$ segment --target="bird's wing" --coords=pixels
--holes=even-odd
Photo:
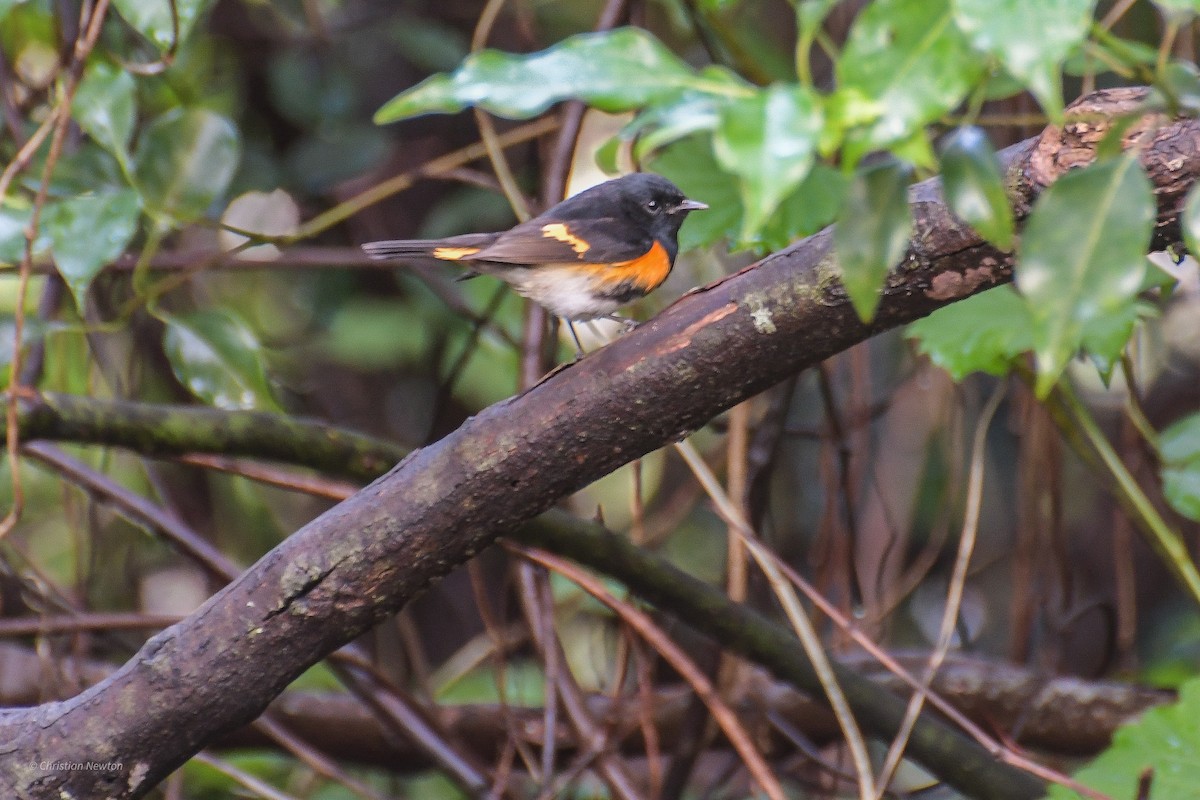
[[[612,263],[633,260],[647,253],[653,244],[653,238],[639,231],[628,229],[628,224],[612,218],[601,218],[586,220],[557,220],[552,218],[540,217],[521,224],[502,234],[491,244],[463,258],[464,261],[488,261],[516,265],[533,265],[549,263]]]

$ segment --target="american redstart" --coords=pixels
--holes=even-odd
[[[581,192],[505,232],[468,234],[435,240],[392,240],[363,244],[363,250],[373,259],[399,259],[430,258],[461,263],[475,274],[493,275],[567,322],[581,354],[582,348],[571,322],[604,318],[623,319],[614,315],[616,309],[655,290],[668,277],[678,251],[677,235],[688,212],[708,208],[704,203],[688,199],[672,182],[654,174],[636,173],[611,180]]]

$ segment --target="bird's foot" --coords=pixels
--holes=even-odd
[[[623,333],[627,333],[638,327],[639,323],[635,320],[617,315],[618,314],[612,314],[604,316],[604,318],[618,323],[622,325],[624,329]]]

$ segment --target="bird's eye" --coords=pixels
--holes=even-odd
[[[654,199],[646,201],[645,205],[646,209],[653,213],[659,212],[660,208],[660,202]]]

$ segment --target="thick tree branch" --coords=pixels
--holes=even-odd
[[[1046,676],[1031,669],[953,654],[937,675],[931,688],[957,708],[969,710],[974,720],[1018,731],[1020,744],[1055,754],[1081,756],[1094,755],[1109,744],[1114,729],[1149,708],[1175,699],[1175,693],[1121,683]],[[312,747],[333,759],[380,767],[395,772],[417,772],[436,767],[424,749],[389,731],[375,714],[350,694],[319,693],[288,690],[269,705],[268,714]],[[501,757],[508,735],[517,730],[535,752],[545,737],[542,709],[488,704],[446,704],[428,709],[451,739],[468,749],[479,763],[494,763]],[[752,730],[767,730],[766,712],[776,714],[818,744],[838,739],[840,731],[827,706],[758,670],[750,674],[731,703]],[[0,706],[31,705],[46,697],[45,659],[30,647],[0,642]],[[632,756],[646,751],[640,728],[644,711],[627,699],[598,693],[586,696],[588,712],[608,730],[615,746]],[[683,734],[691,692],[685,685],[657,686],[650,706],[659,741],[673,741]],[[55,664],[80,685],[91,685],[104,679],[114,668],[102,662],[65,658]],[[903,692],[904,686],[866,654],[843,658],[842,665]],[[276,747],[276,743],[263,731],[251,724],[214,743],[213,747]],[[586,746],[567,728],[559,728],[556,744],[560,764],[565,764]],[[892,654],[910,670],[919,671],[929,658],[926,652]],[[771,739],[763,742],[767,757],[786,757],[791,747],[781,739]],[[24,626],[36,633],[40,619],[33,618],[5,625],[6,630]]]
[[[250,720],[308,666],[385,618],[445,572],[563,497],[639,456],[685,435],[725,409],[800,370],[883,331],[1010,278],[1011,259],[981,242],[939,202],[936,182],[926,182],[912,191],[915,232],[911,253],[890,277],[876,320],[865,326],[854,315],[837,278],[829,230],[815,235],[724,280],[691,294],[633,332],[521,395],[486,409],[444,439],[407,457],[387,475],[298,531],[185,620],[151,639],[138,655],[106,680],[69,701],[5,712],[0,718],[0,785],[11,797],[139,797],[204,744]],[[1156,185],[1189,185],[1200,165],[1200,125],[1184,120],[1166,126],[1144,145],[1143,155]],[[1027,206],[1038,186],[1029,161],[1033,142],[1005,151],[1016,201]],[[39,761],[120,761],[117,770],[40,771]],[[1161,194],[1162,234],[1172,239],[1178,201]],[[972,784],[976,796],[1001,796]],[[925,763],[939,773],[954,765]],[[1173,157],[1155,161],[1167,149]]]
[[[127,448],[149,456],[176,456],[199,452],[273,460],[316,469],[323,473],[365,482],[374,479],[409,453],[407,449],[360,433],[309,420],[265,412],[224,410],[206,407],[170,406],[76,397],[62,394],[44,393],[21,402],[19,421],[22,440],[42,439],[106,445]]]

